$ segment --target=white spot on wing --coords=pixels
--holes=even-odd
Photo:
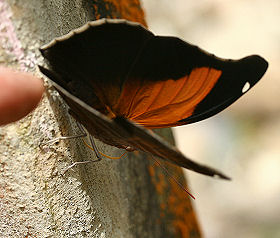
[[[243,93],[247,92],[250,88],[250,83],[248,82],[246,82],[243,87],[242,89],[242,93]]]

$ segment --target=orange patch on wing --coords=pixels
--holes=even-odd
[[[222,71],[211,68],[202,67],[192,70],[190,74],[176,80],[171,79],[163,81],[140,80],[128,80],[125,84],[118,103],[113,108],[115,114],[123,116],[136,122],[147,128],[159,128],[180,125],[179,121],[188,117],[191,116],[195,108],[207,95],[212,89],[221,75]]]

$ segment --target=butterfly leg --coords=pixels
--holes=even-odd
[[[77,122],[77,125],[81,132],[81,134],[70,136],[62,136],[48,141],[40,144],[40,147],[44,147],[42,146],[53,144],[62,140],[74,139],[75,138],[86,137],[87,135],[87,134],[81,125]]]
[[[101,158],[101,155],[107,158],[112,159],[119,159],[123,157],[128,151],[128,150],[124,152],[121,156],[115,157],[107,155],[99,151],[98,150],[94,141],[93,137],[90,134],[89,138],[90,136],[91,145],[93,146],[88,145],[85,141],[84,139],[83,141],[84,143],[87,147],[95,152],[97,157],[100,156]]]
[[[46,145],[53,144],[62,140],[66,140],[76,138],[85,137],[88,135],[81,134],[81,135],[65,136],[59,137],[48,141],[40,144],[40,147],[42,147]]]
[[[58,142],[62,140],[66,140],[71,139],[85,137],[88,135],[82,126],[79,122],[76,122],[79,129],[81,133],[81,134],[70,136],[62,136],[48,141],[40,144],[40,147]],[[102,159],[100,154],[98,150],[94,141],[93,137],[91,135],[89,136],[92,147],[90,148],[95,152],[97,159],[96,161],[100,161]],[[76,162],[79,163],[85,163],[86,161],[82,162]],[[95,162],[94,160],[93,162]]]
[[[90,142],[92,147],[90,148],[94,151],[97,158],[97,160],[93,161],[88,161],[89,162],[96,162],[101,160],[102,159],[101,155],[98,150],[92,135],[89,135]],[[82,133],[80,136],[77,137],[86,137],[87,135],[87,134],[82,125],[78,122],[76,122],[78,127]],[[85,144],[87,143],[83,140]],[[84,161],[84,162],[88,162],[86,161]]]
[[[92,135],[89,135],[89,137],[92,147],[94,150],[95,154],[98,159],[95,161],[100,161],[102,159],[100,154],[97,148],[93,138]]]
[[[96,160],[80,161],[75,162],[66,168],[63,173],[67,172],[70,169],[77,165],[90,163],[97,162],[101,160],[102,160],[102,158],[99,152],[92,136],[90,134],[89,136],[91,144],[91,149],[94,151],[97,158]],[[77,125],[80,130],[82,133],[81,135],[73,136],[66,137],[66,139],[69,139],[81,137],[86,137],[87,135],[86,131],[84,129],[80,123],[78,122],[77,121]],[[86,145],[87,145],[85,141],[83,140]]]

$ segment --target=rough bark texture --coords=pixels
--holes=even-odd
[[[0,237],[145,237],[200,237],[199,231],[190,201],[186,194],[179,188],[167,179],[160,168],[153,166],[151,161],[146,154],[137,152],[126,155],[124,159],[114,161],[105,159],[100,162],[75,167],[63,174],[64,169],[75,161],[89,160],[94,159],[94,153],[86,148],[79,139],[74,140],[62,141],[58,144],[43,149],[39,148],[40,143],[62,135],[71,135],[79,133],[72,118],[67,114],[67,107],[55,92],[49,90],[37,109],[26,118],[14,124],[0,128]],[[110,18],[123,18],[145,24],[143,13],[138,0],[91,0],[0,0],[0,63],[39,74],[36,69],[36,64],[43,62],[38,50],[39,46],[50,41],[54,37],[64,34],[88,21],[105,17]],[[119,155],[122,151],[98,142],[99,150],[111,155]],[[169,169],[180,182],[185,184],[181,169],[170,166]],[[161,131],[172,141],[172,136],[169,130]]]

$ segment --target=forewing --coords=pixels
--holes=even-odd
[[[203,120],[223,110],[239,98],[245,93],[242,89],[247,84],[251,88],[259,81],[265,72],[268,66],[267,62],[259,56],[255,55],[249,56],[239,60],[226,60],[218,58],[206,52],[195,46],[174,37],[161,37],[157,36],[150,39],[141,54],[137,62],[125,82],[118,104],[113,108],[116,113],[132,120],[148,128],[158,128],[176,126]]]

